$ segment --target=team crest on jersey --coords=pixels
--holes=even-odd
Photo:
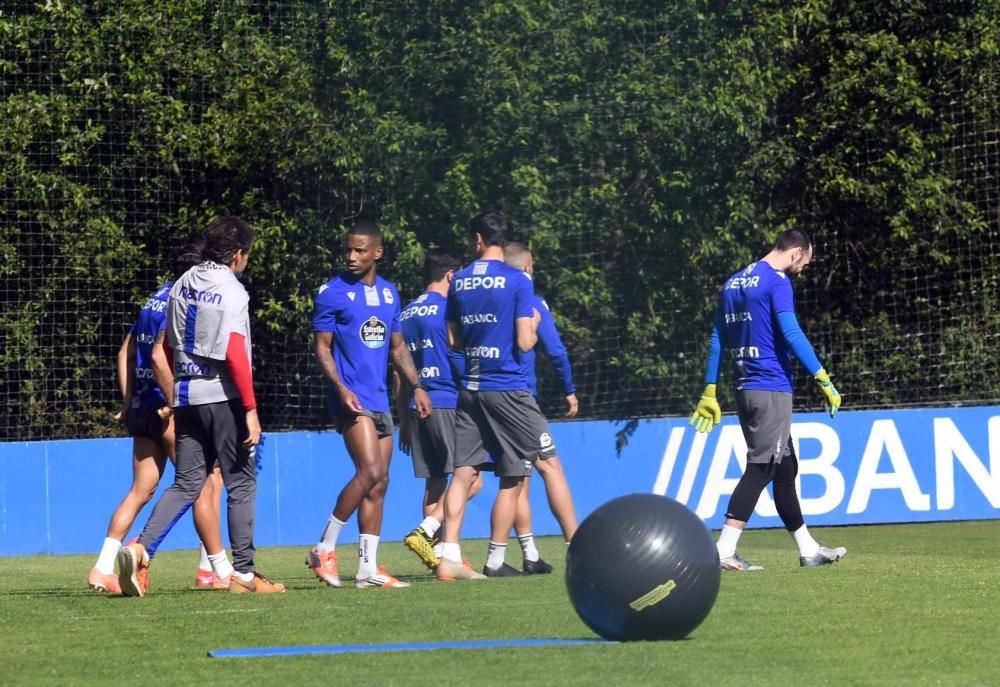
[[[359,334],[362,341],[366,347],[374,349],[381,348],[386,344],[388,331],[387,325],[373,315],[361,325]]]
[[[354,301],[356,297],[356,293],[353,291],[349,291],[347,294],[349,298],[352,302]]]
[[[393,296],[391,290],[387,287],[383,287],[383,299],[386,304],[393,304]]]

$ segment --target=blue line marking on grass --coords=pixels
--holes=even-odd
[[[535,638],[531,639],[509,639],[379,644],[327,645],[303,646],[265,647],[211,650],[207,654],[213,658],[247,658],[320,654],[373,653],[382,652],[411,651],[424,651],[444,649],[481,649],[519,647],[555,646],[597,644],[618,644],[616,642],[600,639],[576,639]]]

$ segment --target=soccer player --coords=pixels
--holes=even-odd
[[[566,418],[576,417],[578,405],[569,357],[560,337],[550,310],[544,299],[536,293],[534,297],[534,307],[540,314],[537,345],[549,358],[556,374],[562,384],[567,404]],[[566,543],[570,542],[578,526],[572,495],[561,463],[558,456],[554,455],[548,458],[539,460],[534,465],[543,478],[550,507],[561,527]],[[530,480],[527,476],[519,499],[515,520],[515,529],[523,554],[523,571],[527,574],[550,574],[553,567],[541,558],[534,541],[529,496]],[[533,280],[534,263],[532,253],[524,244],[509,241],[504,247],[504,259],[507,264],[522,271]],[[534,349],[521,355],[522,370],[526,377],[533,396],[537,397],[536,355]]]
[[[98,559],[88,575],[88,585],[95,591],[120,593],[120,586],[114,572],[114,562],[124,539],[142,507],[151,499],[162,476],[167,458],[174,459],[175,449],[173,420],[169,411],[173,388],[171,372],[162,348],[166,320],[165,313],[168,295],[173,282],[168,280],[147,300],[122,343],[117,356],[117,373],[124,404],[116,416],[133,439],[132,462],[133,484],[112,515]],[[194,517],[200,522],[199,529],[214,535],[208,546],[214,550],[222,549],[217,508],[219,485],[213,480],[208,480],[194,506]],[[202,241],[195,241],[180,250],[174,260],[174,275],[179,276],[201,261]],[[226,582],[214,576],[209,568],[206,584],[199,584],[201,573],[196,577],[196,585],[217,588],[225,587]],[[206,546],[201,544],[202,557],[207,561]]]
[[[781,232],[769,254],[731,276],[723,285],[714,320],[705,373],[706,387],[690,420],[698,432],[709,432],[721,419],[721,410],[716,399],[716,385],[724,349],[731,353],[736,381],[737,411],[748,448],[746,468],[731,497],[717,546],[722,570],[750,571],[762,569],[741,558],[736,546],[763,490],[772,482],[774,499],[779,516],[799,548],[801,567],[812,567],[834,563],[847,553],[846,549],[824,547],[811,536],[804,522],[795,485],[798,463],[790,435],[793,394],[793,354],[810,373],[823,393],[830,416],[834,418],[842,400],[796,319],[791,281],[810,263],[813,255],[813,242],[804,231],[792,229]]]
[[[438,579],[445,581],[522,574],[503,560],[523,481],[539,458],[551,458],[556,452],[546,423],[531,393],[519,359],[536,345],[540,314],[534,307],[532,282],[523,271],[511,267],[503,261],[503,247],[510,227],[505,217],[497,212],[474,216],[467,224],[467,233],[477,259],[455,275],[449,291],[447,321],[452,348],[465,352],[465,364],[456,420],[455,472],[445,495],[445,516],[441,563],[438,567]],[[499,479],[499,489],[491,516],[491,537],[483,575],[476,574],[462,557],[459,536],[469,489],[481,470],[489,464],[489,454],[495,457],[494,469]]]
[[[464,366],[464,355],[448,348],[445,320],[448,291],[455,273],[461,266],[459,258],[448,253],[432,252],[426,257],[424,266],[425,292],[404,308],[400,315],[401,331],[435,410],[429,417],[420,418],[411,397],[409,385],[397,377],[397,414],[400,419],[399,449],[412,457],[415,476],[425,480],[422,522],[404,537],[404,544],[414,552],[429,569],[434,570],[440,562],[440,539],[438,535],[444,516],[443,496],[449,476],[453,471],[455,443],[455,418],[458,395],[458,379]],[[473,497],[481,485],[481,479],[472,485],[469,497]]]
[[[360,538],[358,571],[354,585],[359,588],[408,588],[409,583],[399,580],[377,564],[377,552],[393,445],[393,426],[386,383],[390,355],[396,371],[411,385],[417,416],[427,419],[433,407],[400,331],[400,303],[395,285],[377,274],[376,263],[383,255],[382,235],[373,221],[361,220],[347,232],[344,247],[346,270],[320,287],[314,304],[315,355],[327,384],[327,398],[332,418],[355,466],[355,474],[342,490],[317,545],[307,554],[306,563],[328,586],[341,587],[335,542],[347,520],[357,509]]]
[[[150,560],[170,529],[197,496],[216,463],[220,466],[227,491],[229,536],[233,553],[232,565],[221,552],[208,556],[215,575],[228,581],[229,592],[283,593],[285,587],[262,576],[255,568],[253,535],[257,480],[253,449],[260,441],[261,431],[253,388],[248,294],[238,279],[248,265],[254,239],[253,229],[238,217],[220,217],[204,231],[206,260],[188,271],[171,287],[167,308],[166,343],[175,378],[173,401],[177,437],[176,480],[156,505],[138,541],[122,548],[117,557],[122,594],[141,597],[146,593]]]

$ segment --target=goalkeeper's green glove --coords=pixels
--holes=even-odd
[[[835,416],[841,404],[841,395],[831,381],[829,375],[822,367],[814,376],[814,378],[826,400],[826,407],[832,419]]]
[[[694,412],[691,417],[689,424],[694,425],[697,432],[706,433],[711,431],[713,427],[721,421],[721,409],[716,399],[716,384],[708,384],[698,402]]]

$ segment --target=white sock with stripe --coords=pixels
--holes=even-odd
[[[507,544],[490,541],[488,550],[487,567],[495,570],[501,567],[505,561],[505,555]]]
[[[436,519],[430,516],[426,516],[419,526],[426,534],[430,539],[434,536],[441,526],[441,523]]]
[[[540,555],[534,543],[533,533],[529,533],[522,535],[518,535],[518,539],[522,549],[524,560],[533,562],[540,560]]]
[[[377,574],[378,570],[377,565],[377,549],[380,536],[367,534],[361,534],[359,544],[359,566],[357,576],[359,578],[364,578]]]
[[[337,540],[341,531],[346,523],[338,519],[332,513],[315,548],[319,553],[323,553],[335,550]]]

